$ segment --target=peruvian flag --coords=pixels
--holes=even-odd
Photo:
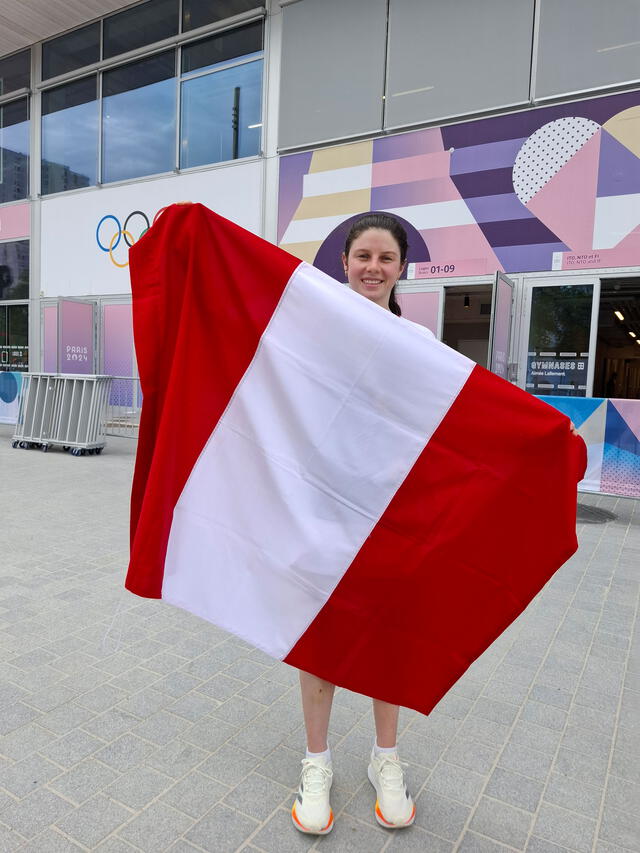
[[[126,585],[134,594],[164,599],[226,629],[278,659],[357,692],[428,713],[465,670],[516,617],[575,549],[576,486],[585,469],[585,448],[565,416],[437,341],[430,332],[377,306],[316,269],[199,205],[171,206],[130,253],[135,341],[144,399],[131,507],[131,559]]]

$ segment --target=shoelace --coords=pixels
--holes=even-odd
[[[378,759],[379,767],[379,775],[385,788],[389,790],[400,791],[404,791],[404,775],[403,768],[408,766],[407,762],[402,762],[396,757],[382,756]]]
[[[302,780],[304,792],[312,795],[317,794],[323,794],[328,782],[332,777],[333,773],[332,769],[311,759],[304,758],[301,762],[303,767],[302,774]]]

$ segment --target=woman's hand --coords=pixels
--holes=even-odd
[[[572,420],[570,423],[570,427],[573,434],[577,436],[579,436],[579,435],[578,431],[573,422]]]

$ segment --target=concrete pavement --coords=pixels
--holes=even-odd
[[[305,744],[295,671],[198,619],[162,603],[137,599],[121,587],[127,560],[128,495],[136,444],[130,440],[110,438],[103,456],[74,458],[59,451],[12,450],[10,426],[0,426],[3,543],[0,559],[0,851],[101,851],[105,853],[223,851],[407,851],[494,853],[499,851],[623,853],[640,850],[640,631],[637,626],[640,580],[640,501],[582,496],[580,502],[607,507],[618,517],[605,525],[580,524],[580,551],[557,574],[517,622],[476,662],[429,717],[402,711],[400,745],[419,810],[415,826],[396,835],[380,828],[373,818],[374,795],[365,773],[374,730],[368,699],[338,690],[332,719],[335,831],[323,839],[301,836],[291,825],[289,811]]]

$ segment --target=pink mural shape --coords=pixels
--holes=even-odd
[[[467,258],[476,260],[476,275],[488,271],[504,270],[502,266],[485,236],[477,224],[473,224],[421,230],[420,232],[429,250],[432,262],[443,264],[456,263]]]
[[[449,178],[450,160],[451,156],[449,151],[439,151],[432,153],[373,163],[372,170],[372,187],[414,182],[418,179],[427,178],[431,179],[438,178]]]
[[[640,442],[640,401],[631,399],[614,399],[609,401],[620,414],[629,429]]]
[[[527,208],[568,246],[574,251],[590,250],[592,248],[601,135],[601,131],[597,131],[526,204]]]

